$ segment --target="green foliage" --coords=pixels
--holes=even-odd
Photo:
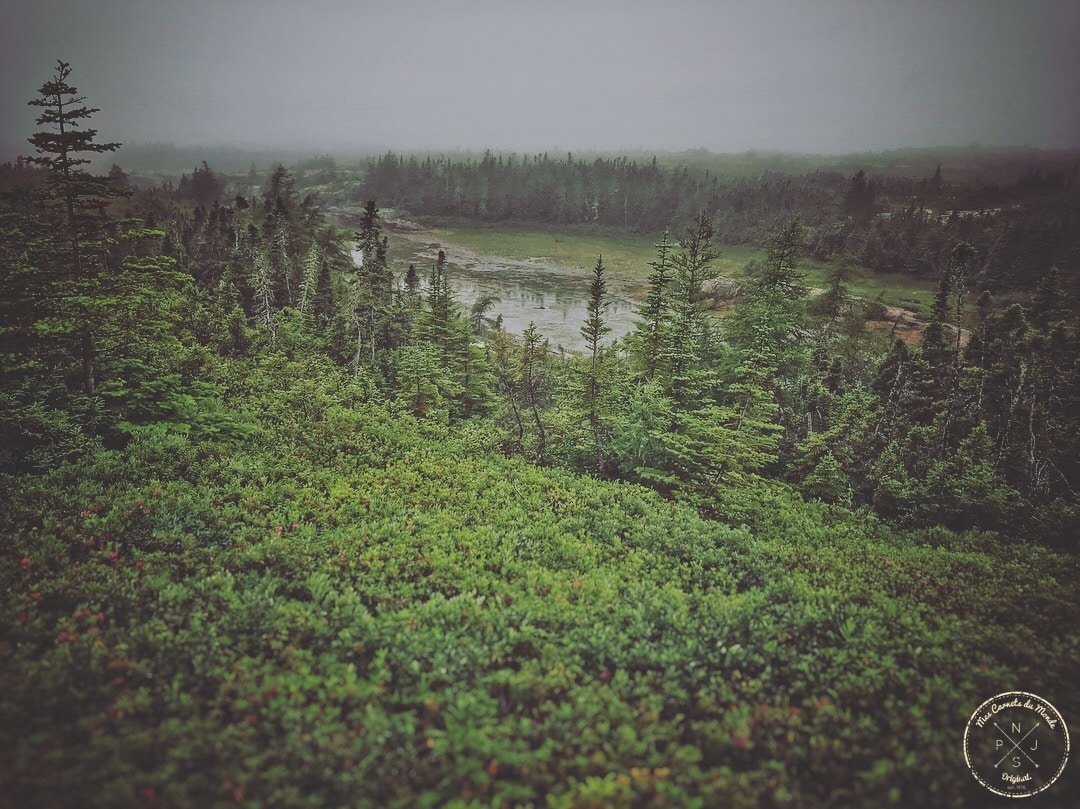
[[[669,256],[671,246],[666,230],[660,242],[656,244],[657,258],[648,264],[655,271],[649,276],[647,296],[639,312],[640,319],[629,342],[647,381],[652,379],[661,371],[660,358],[668,353],[670,334],[669,312],[672,305],[670,288],[672,280]]]
[[[955,806],[977,803],[980,789],[949,762],[971,708],[1016,681],[1073,715],[1080,711],[1076,556],[985,530],[990,526],[1075,543],[1078,392],[1074,326],[1053,302],[1061,280],[1050,273],[1029,312],[979,298],[979,320],[966,351],[943,325],[961,315],[968,248],[954,251],[925,347],[896,346],[880,363],[873,345],[835,328],[845,301],[842,265],[814,322],[797,262],[805,232],[797,219],[778,231],[722,333],[700,305],[700,283],[715,256],[713,219],[700,214],[673,256],[664,237],[631,354],[605,346],[605,264],[596,260],[586,324],[587,357],[557,357],[533,324],[519,336],[486,329],[483,304],[463,319],[440,253],[423,296],[415,270],[396,288],[375,202],[368,203],[357,239],[365,261],[354,267],[312,198],[299,199],[290,173],[278,166],[261,201],[194,208],[152,193],[103,215],[100,228],[68,227],[73,246],[53,238],[56,192],[38,208],[15,193],[0,214],[1,509],[7,519],[0,567],[0,804],[39,806],[562,806],[631,805]],[[852,221],[873,216],[876,187],[859,177],[847,200]],[[545,182],[527,192],[554,212],[586,187],[587,170],[567,196]],[[92,243],[94,256],[72,278],[65,259]],[[605,195],[602,216],[635,217],[628,191],[618,212]],[[215,192],[216,177],[204,163],[199,188]],[[1075,783],[1046,797],[1065,806]],[[545,158],[532,178],[560,174]],[[486,155],[491,178],[504,170]]]
[[[1076,712],[1076,560],[1046,550],[938,530],[903,535],[841,510],[803,503],[781,488],[756,484],[720,492],[715,523],[635,487],[606,483],[495,456],[371,403],[350,376],[277,357],[258,369],[232,401],[258,415],[258,431],[240,448],[182,435],[137,434],[130,445],[35,477],[7,477],[2,488],[12,534],[0,567],[0,584],[10,595],[1,609],[0,766],[13,800],[38,806],[171,804],[416,805],[669,801],[683,805],[835,804],[950,805],[974,800],[976,785],[941,770],[970,711],[1007,676],[1048,697],[1064,712]]]

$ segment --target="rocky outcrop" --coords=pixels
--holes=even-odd
[[[702,282],[701,289],[706,305],[712,309],[718,309],[729,305],[741,294],[742,285],[733,279],[725,276],[720,276],[706,279]]]

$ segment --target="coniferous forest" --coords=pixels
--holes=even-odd
[[[232,175],[203,163],[173,184],[90,170],[120,145],[99,140],[72,67],[61,61],[31,103],[39,115],[29,157],[0,168],[0,505],[6,517],[0,576],[0,807],[187,806],[986,806],[960,750],[966,721],[985,698],[1014,688],[1042,695],[1075,723],[1080,716],[1080,333],[1080,188],[1074,155],[1011,156],[989,167],[936,165],[928,174],[768,170],[744,175],[665,158],[382,155],[346,171],[332,160]],[[632,333],[614,336],[608,317],[610,273],[601,254],[591,268],[580,352],[556,352],[536,325],[510,334],[487,315],[491,302],[459,300],[446,253],[402,274],[386,215],[644,233],[656,243]],[[880,305],[851,291],[856,276],[900,272],[937,289],[918,342],[866,329]],[[721,315],[706,307],[704,285],[727,246],[762,248]],[[1039,806],[1070,806],[1080,786],[1075,761]],[[808,284],[806,261],[825,262],[826,286]]]

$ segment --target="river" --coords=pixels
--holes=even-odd
[[[589,271],[579,268],[563,266],[541,259],[520,260],[480,254],[449,244],[435,244],[421,240],[409,240],[407,244],[413,246],[407,257],[392,259],[391,263],[400,284],[409,263],[414,263],[426,288],[439,248],[446,253],[448,278],[456,301],[466,315],[474,302],[484,295],[491,295],[499,299],[487,313],[491,319],[501,314],[504,331],[520,335],[532,321],[553,348],[579,352],[585,350],[585,341],[580,332],[585,321],[591,275]],[[643,294],[642,281],[607,277],[607,291],[604,318],[611,331],[602,342],[606,345],[632,331],[636,319],[637,297]],[[359,262],[359,254],[353,251],[354,262]]]

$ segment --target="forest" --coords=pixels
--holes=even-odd
[[[830,170],[736,174],[665,158],[384,155],[344,169],[330,157],[233,176],[202,163],[172,184],[115,166],[105,175],[88,169],[120,145],[100,141],[64,62],[30,103],[40,110],[31,157],[0,167],[0,503],[7,518],[0,570],[0,806],[936,806],[977,805],[984,797],[959,752],[965,721],[985,698],[1018,685],[1049,699],[1067,717],[1080,715],[1080,546],[1080,188],[1075,154],[952,173],[946,162],[924,176]],[[615,341],[607,317],[609,269],[595,256],[580,352],[555,352],[535,324],[517,335],[501,329],[488,301],[458,301],[446,255],[406,270],[391,252],[386,210],[397,216],[643,232],[656,242],[633,332]],[[857,276],[901,272],[937,289],[918,343],[866,328],[882,305],[851,293]],[[760,246],[738,295],[720,315],[706,307],[703,288],[725,246]],[[1040,805],[1064,806],[1080,786],[1074,766]],[[811,289],[801,265],[826,261],[826,286]]]

